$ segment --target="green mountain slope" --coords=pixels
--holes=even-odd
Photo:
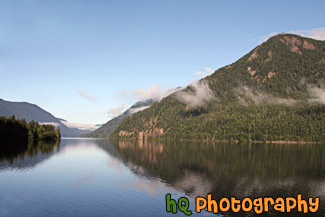
[[[197,139],[234,140],[252,140],[256,141],[285,140],[315,141],[325,139],[325,90],[324,86],[325,70],[325,42],[288,34],[281,34],[271,38],[234,63],[219,69],[209,76],[173,94],[154,104],[149,108],[126,118],[116,129],[111,137],[143,138],[152,137]]]

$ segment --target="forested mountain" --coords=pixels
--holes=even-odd
[[[110,135],[115,129],[124,119],[130,115],[147,108],[155,102],[158,100],[156,99],[147,99],[149,100],[139,101],[132,106],[130,108],[120,115],[112,119],[103,125],[101,127],[90,133],[82,135],[84,137],[104,138],[106,138],[110,136]]]
[[[40,123],[50,123],[55,125],[59,127],[61,131],[61,135],[64,136],[74,137],[80,135],[80,132],[77,130],[68,128],[68,127],[61,123],[61,119],[55,117],[50,113],[44,110],[38,106],[37,105],[25,102],[13,102],[7,101],[0,99],[0,116],[5,116],[7,117],[14,116],[19,119],[24,119],[28,122],[32,121],[32,120],[36,121]]]
[[[258,46],[233,64],[228,65],[219,69],[209,76],[202,79],[152,105],[151,107],[126,118],[116,129],[110,137],[121,137],[142,139],[148,137],[187,139],[243,140],[264,141],[286,140],[299,141],[316,141],[325,139],[325,47],[325,41],[319,41],[290,34],[279,34]]]

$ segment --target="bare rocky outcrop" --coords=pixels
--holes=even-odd
[[[250,66],[247,68],[248,72],[252,75],[250,76],[254,76],[256,72],[256,70],[252,70],[252,68]]]
[[[266,83],[265,82],[269,77],[269,79],[273,77],[273,76],[277,74],[276,72],[269,72],[267,76],[263,78],[265,79],[262,80],[262,83]]]
[[[258,52],[257,54],[257,49],[255,49],[251,56],[248,58],[248,61],[251,61],[259,56]]]
[[[271,78],[278,73],[275,72],[269,72],[268,74],[268,78]]]
[[[302,42],[297,38],[296,37],[284,36],[284,38],[285,42],[292,52],[293,52],[297,53],[301,55],[302,53],[299,48],[300,47],[297,47],[302,45]]]
[[[149,118],[151,119],[147,122],[145,122],[144,118],[142,121],[144,125],[146,130],[142,131],[136,130],[138,129],[133,129],[133,131],[126,131],[122,130],[118,132],[119,137],[126,138],[133,138],[136,136],[137,139],[140,140],[147,140],[149,136],[150,137],[156,137],[163,136],[165,133],[164,129],[156,126],[157,120],[157,118]]]
[[[304,39],[303,47],[304,49],[313,50],[316,48],[314,45],[305,40]]]
[[[130,132],[122,130],[120,131],[119,132],[119,137],[132,137],[134,134],[134,132]]]

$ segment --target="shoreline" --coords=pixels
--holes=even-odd
[[[107,138],[110,140],[122,140],[141,141],[178,141],[183,142],[187,141],[198,142],[207,142],[226,143],[237,143],[235,144],[242,143],[258,143],[277,144],[320,144],[325,143],[325,141],[299,141],[285,140],[265,141],[249,141],[229,140],[223,140],[203,139],[175,139],[177,140],[169,139],[161,139],[163,138],[155,139],[156,138],[142,139],[144,140],[133,138]]]

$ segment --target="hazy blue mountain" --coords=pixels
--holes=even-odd
[[[33,120],[38,122],[41,123],[47,123],[55,125],[59,127],[61,131],[61,135],[64,137],[76,137],[85,132],[78,129],[71,129],[60,122],[64,119],[62,119],[54,117],[52,114],[46,111],[38,106],[37,105],[26,102],[14,102],[6,101],[2,99],[0,99],[0,116],[4,116],[8,117],[13,115],[17,118],[22,119],[22,118],[29,122],[29,121]]]

